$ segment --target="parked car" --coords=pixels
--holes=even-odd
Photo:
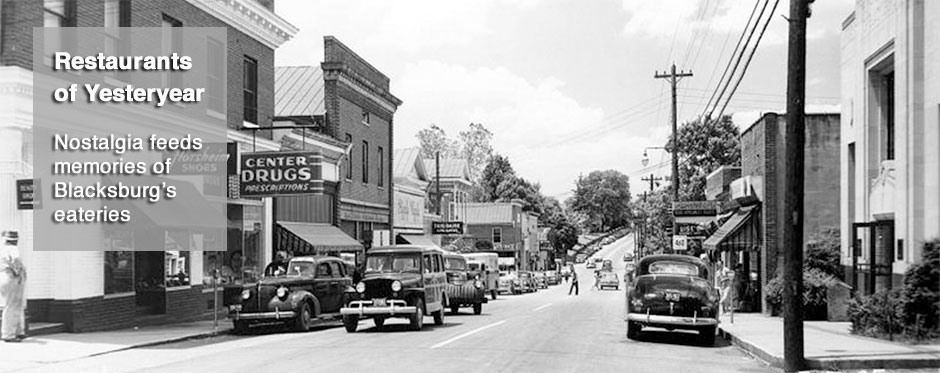
[[[499,273],[498,284],[498,293],[507,293],[514,294],[515,292],[514,283],[516,279],[516,272],[510,272],[502,271]]]
[[[495,300],[499,291],[499,279],[498,256],[496,253],[468,253],[462,255],[466,258],[469,270],[478,272],[484,284],[485,292],[489,293],[492,300]]]
[[[624,254],[623,259],[624,262],[630,262],[634,260],[634,257],[632,253],[628,252]]]
[[[534,285],[537,289],[548,289],[548,281],[545,272],[538,271],[536,272],[532,272],[532,277]]]
[[[478,315],[482,313],[482,305],[487,302],[486,294],[484,284],[480,276],[479,272],[470,270],[467,263],[467,259],[459,254],[448,253],[444,255],[444,266],[447,277],[447,285],[445,291],[447,295],[447,305],[454,314],[458,313],[461,306],[472,307],[474,314]]]
[[[610,288],[614,288],[615,290],[619,290],[619,284],[620,284],[618,275],[616,273],[607,271],[602,271],[604,272],[600,272],[599,287],[601,289]]]
[[[556,285],[560,284],[562,280],[562,276],[560,272],[556,270],[545,271],[547,283],[547,285]]]
[[[435,325],[442,325],[444,320],[446,297],[445,288],[447,283],[442,250],[434,246],[405,245],[374,247],[366,253],[365,264],[362,279],[348,295],[350,302],[340,310],[346,330],[351,333],[356,331],[359,320],[363,318],[372,318],[377,328],[381,328],[387,318],[408,318],[412,330],[422,330],[425,315],[433,315]]]
[[[526,271],[519,271],[513,281],[512,286],[512,292],[515,294],[533,292],[537,291],[531,273]]]
[[[229,317],[233,322],[234,331],[239,334],[244,333],[254,324],[276,322],[289,324],[295,331],[307,331],[315,318],[337,313],[346,301],[347,292],[352,289],[351,273],[341,258],[321,256],[298,256],[288,261],[286,273],[277,276],[265,277],[254,283],[226,286],[223,291],[223,305],[227,308]]]
[[[627,338],[637,339],[643,327],[660,327],[668,330],[681,329],[698,330],[702,343],[713,344],[718,323],[718,294],[714,287],[709,285],[707,265],[701,260],[693,256],[666,254],[646,256],[639,261],[632,287],[628,290],[627,299]]]

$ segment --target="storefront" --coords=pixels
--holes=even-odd
[[[734,271],[734,283],[733,288],[736,310],[742,312],[760,312],[762,307],[761,302],[761,275],[763,248],[760,237],[760,204],[752,204],[745,206],[737,207],[729,214],[723,214],[720,226],[705,240],[703,245],[711,262],[716,263],[720,260],[723,264]]]

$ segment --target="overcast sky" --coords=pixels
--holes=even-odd
[[[518,175],[540,183],[544,194],[565,199],[580,173],[613,168],[630,176],[633,194],[643,192],[640,175],[669,175],[669,168],[643,169],[641,162],[644,146],[662,146],[670,130],[669,84],[652,76],[675,62],[679,70],[692,70],[694,76],[679,83],[679,123],[701,114],[754,6],[755,0],[381,0],[276,0],[276,12],[301,30],[276,52],[276,65],[317,65],[323,60],[323,35],[333,35],[391,78],[391,92],[404,101],[394,118],[396,148],[417,146],[416,133],[434,122],[454,137],[471,122],[482,123],[495,134],[495,151],[508,156]],[[734,113],[737,126],[748,126],[760,111],[782,111],[785,99],[787,20],[789,1],[781,1],[728,111]],[[807,88],[808,104],[838,104],[840,32],[842,22],[853,9],[853,0],[817,0],[808,24]],[[669,155],[659,150],[650,150],[651,164],[668,163]]]

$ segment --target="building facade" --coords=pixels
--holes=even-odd
[[[215,307],[211,276],[215,270],[228,269],[221,277],[227,283],[249,281],[271,257],[271,199],[246,199],[230,196],[226,205],[229,222],[225,247],[214,247],[212,238],[198,235],[184,226],[165,231],[167,251],[81,251],[59,252],[37,250],[33,246],[32,211],[16,209],[13,188],[15,180],[32,178],[32,49],[33,27],[221,27],[227,29],[227,45],[219,46],[217,57],[224,59],[224,79],[218,79],[227,91],[221,106],[210,106],[205,114],[224,120],[228,128],[228,146],[219,148],[237,165],[237,153],[259,150],[278,150],[278,145],[264,137],[255,139],[243,128],[270,126],[274,103],[273,86],[274,50],[296,33],[297,29],[275,14],[273,1],[241,0],[219,3],[197,0],[167,0],[143,3],[123,0],[59,1],[29,1],[7,0],[0,3],[3,20],[0,44],[0,108],[0,136],[3,152],[0,161],[0,192],[5,193],[0,203],[0,226],[20,231],[24,259],[31,272],[27,295],[30,320],[62,323],[67,331],[77,332],[198,318],[211,314]],[[134,232],[115,233],[108,231],[105,244],[116,249],[134,248]],[[214,251],[188,250],[196,247],[210,248]],[[170,250],[171,242],[178,250]]]
[[[435,238],[431,236],[432,231],[429,222],[430,215],[427,210],[429,199],[428,189],[430,185],[430,177],[425,167],[425,163],[420,156],[420,148],[395,149],[394,156],[393,178],[394,184],[394,209],[395,213],[394,226],[396,243],[425,244],[440,245],[439,236]]]
[[[534,214],[523,211],[523,200],[514,200],[509,202],[467,203],[464,221],[466,225],[466,233],[464,238],[468,240],[477,251],[488,251],[495,252],[502,258],[514,258],[517,269],[526,270],[530,268],[538,254],[538,247],[537,224],[530,222]]]
[[[886,1],[860,0],[843,23],[841,62],[841,90],[842,106],[840,151],[841,159],[841,183],[847,187],[841,191],[841,215],[842,263],[846,269],[847,279],[861,295],[898,286],[907,268],[920,260],[921,248],[925,241],[940,237],[940,103],[940,4],[932,1]]]
[[[461,223],[466,223],[465,218],[468,212],[468,205],[471,201],[472,192],[474,185],[470,178],[469,166],[466,159],[443,158],[438,161],[437,159],[424,159],[424,168],[427,172],[431,182],[428,188],[429,199],[428,204],[428,212],[432,215],[431,219],[435,221]],[[443,246],[448,246],[466,249],[475,243],[471,240],[463,240],[463,234],[450,234],[446,235],[436,235],[435,240]],[[440,188],[440,197],[435,197]],[[466,224],[464,229],[466,233]]]

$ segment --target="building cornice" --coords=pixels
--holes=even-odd
[[[297,27],[291,24],[270,10],[266,8],[254,0],[186,0],[191,4],[271,48],[275,49],[290,39],[299,31]]]
[[[335,80],[342,83],[356,92],[371,100],[392,114],[396,112],[398,106],[403,102],[389,93],[379,92],[374,86],[363,79],[357,77],[340,63],[323,63],[324,80]]]

